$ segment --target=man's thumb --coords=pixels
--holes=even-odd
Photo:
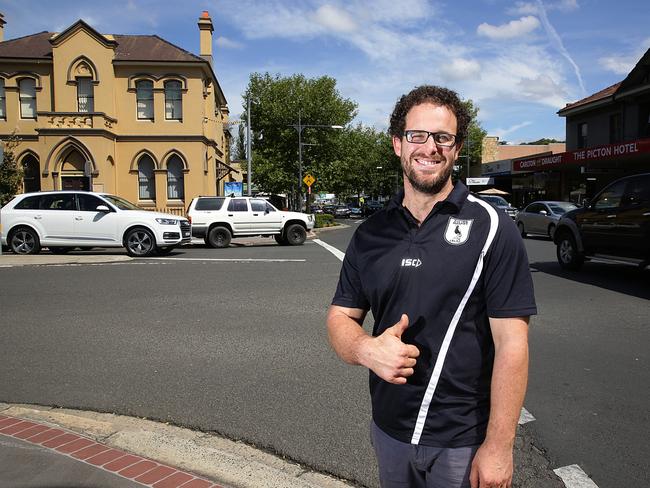
[[[395,325],[391,327],[393,333],[396,337],[401,338],[402,335],[409,325],[409,320],[407,315],[406,314],[402,314],[400,319]]]

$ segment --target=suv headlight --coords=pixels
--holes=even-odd
[[[177,219],[159,218],[154,219],[160,224],[165,225],[176,225],[178,224],[178,220]]]

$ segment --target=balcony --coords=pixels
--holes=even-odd
[[[118,120],[112,118],[101,112],[86,113],[74,112],[38,112],[38,119],[37,119],[39,130],[53,130],[60,129],[64,130],[79,129],[111,130]]]

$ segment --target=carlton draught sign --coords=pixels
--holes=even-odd
[[[585,162],[645,153],[650,153],[650,139],[644,139],[635,141],[601,146],[573,151],[536,157],[513,161],[512,166],[513,172],[529,172],[542,170],[568,164],[577,164]]]

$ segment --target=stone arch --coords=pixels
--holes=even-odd
[[[92,172],[93,178],[99,174],[96,163],[91,153],[86,146],[77,139],[70,136],[64,139],[54,146],[48,155],[42,175],[47,176],[50,172],[57,173],[61,171],[64,160],[75,149],[84,159],[84,161],[89,161],[92,166]]]
[[[68,84],[75,84],[78,77],[87,77],[92,79],[94,84],[99,83],[99,76],[98,71],[94,63],[90,59],[85,56],[81,55],[71,62],[68,68],[67,75],[67,80]]]
[[[146,149],[143,149],[137,152],[131,161],[130,166],[130,172],[138,173],[138,163],[141,157],[145,155],[149,156],[152,160],[154,164],[154,169],[160,169],[160,165],[158,160],[152,152]]]
[[[24,192],[33,192],[41,190],[41,182],[40,159],[38,155],[33,151],[28,149],[20,154],[17,159],[18,164],[22,166],[24,171],[23,182],[23,188]]]
[[[189,172],[189,168],[187,160],[183,154],[179,151],[175,149],[172,149],[165,154],[162,159],[163,163],[162,168],[166,169],[169,161],[174,155],[178,157],[181,161],[183,165],[183,170],[185,173]]]

